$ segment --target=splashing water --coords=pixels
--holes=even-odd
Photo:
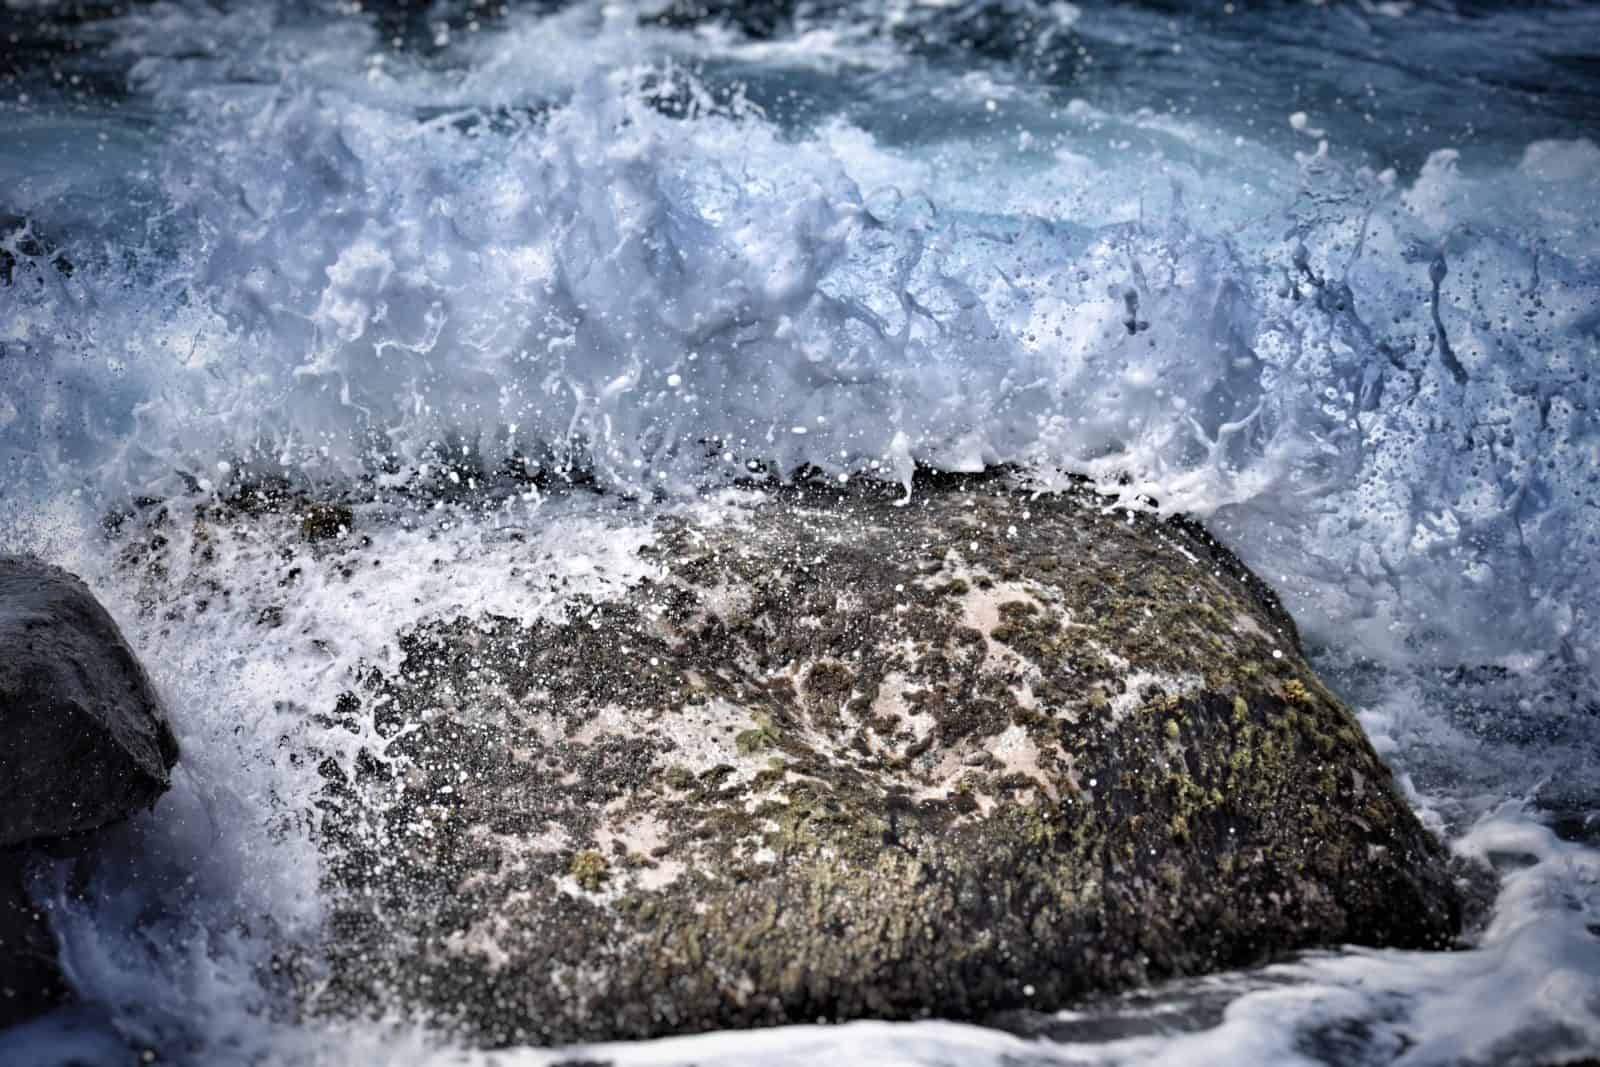
[[[471,1060],[409,1025],[312,1023],[287,1014],[285,945],[310,944],[320,919],[313,751],[348,759],[366,739],[316,724],[371,652],[408,624],[449,608],[524,617],[555,608],[559,581],[598,597],[626,579],[643,529],[629,499],[693,508],[753,474],[879,478],[907,485],[915,464],[960,471],[1013,463],[1044,487],[1087,474],[1126,503],[1199,514],[1284,594],[1335,682],[1453,847],[1504,867],[1497,906],[1476,950],[1447,956],[1339,951],[1065,1016],[1040,1043],[938,1024],[732,1035],[603,1050],[619,1062],[801,1062],[827,1053],[862,1062],[1541,1062],[1600,1046],[1599,834],[1600,508],[1600,147],[1600,86],[1572,50],[1600,21],[1578,7],[1504,13],[1426,5],[1354,4],[1178,18],[1149,8],[994,3],[754,6],[703,19],[679,5],[431,5],[423,16],[319,4],[141,6],[105,19],[12,0],[0,24],[15,54],[0,90],[0,545],[38,550],[88,576],[154,666],[187,749],[177,785],[156,813],[119,830],[88,904],[47,869],[81,1006],[1,1038],[27,1060],[115,1059],[143,1042],[184,1058]],[[466,485],[442,520],[371,506],[382,577],[303,551],[295,595],[267,603],[287,569],[270,528],[207,542],[192,509],[260,478],[385,489]],[[144,495],[171,500],[167,582],[155,589],[116,565],[98,521]],[[526,529],[541,538],[526,589],[501,583]],[[597,502],[547,496],[537,487],[582,477],[611,490]]]

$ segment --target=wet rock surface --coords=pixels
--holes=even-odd
[[[386,740],[383,757],[326,765],[325,825],[334,901],[332,982],[320,995],[323,1009],[363,1012],[409,1007],[484,1043],[564,1042],[855,1017],[980,1019],[1172,976],[1233,967],[1318,944],[1445,946],[1459,930],[1461,903],[1438,846],[1416,821],[1351,714],[1303,663],[1293,625],[1268,589],[1194,524],[1106,510],[1091,494],[1026,495],[997,478],[952,479],[922,488],[906,508],[877,491],[777,493],[758,504],[655,519],[654,575],[612,602],[572,601],[564,619],[527,625],[494,617],[437,619],[400,636],[399,668],[371,669],[335,713]]]
[[[94,829],[151,805],[169,785],[168,772],[177,759],[177,746],[158,697],[140,663],[111,618],[78,578],[29,557],[0,556],[0,726],[6,741],[0,748],[0,848]]]

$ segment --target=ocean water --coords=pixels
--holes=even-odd
[[[1113,5],[961,0],[766,3],[88,3],[0,0],[0,549],[35,551],[83,574],[116,615],[167,697],[185,757],[160,807],[107,834],[93,858],[41,858],[30,875],[54,913],[79,1004],[0,1036],[0,1062],[551,1063],[576,1057],[627,1064],[1557,1063],[1600,1050],[1600,12],[1578,3],[1314,2]],[[1326,678],[1352,703],[1426,822],[1459,854],[1482,861],[1489,904],[1462,952],[1329,949],[1253,971],[1184,982],[1029,1020],[1025,1036],[938,1021],[802,1027],[576,1050],[468,1050],[409,1016],[340,1021],[301,1010],[320,977],[320,762],[378,744],[327,717],[360,665],[392,655],[395,632],[442,612],[538,616],[637,579],[653,510],[722,507],[762,478],[886,479],[910,491],[916,466],[969,471],[1012,463],[1041,489],[1087,474],[1114,504],[1196,513],[1282,593]],[[291,515],[216,522],[215,503],[270,479],[356,498],[355,531],[329,547],[300,544]]]

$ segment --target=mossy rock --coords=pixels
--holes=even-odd
[[[1459,929],[1461,904],[1438,845],[1417,822],[1350,712],[1305,665],[1293,625],[1266,587],[1194,524],[1111,510],[1088,492],[1033,496],[981,476],[924,486],[906,507],[879,491],[785,491],[726,511],[660,515],[648,554],[656,572],[615,601],[571,603],[566,619],[527,626],[494,617],[437,621],[400,636],[400,668],[368,675],[359,702],[386,743],[393,770],[338,784],[327,835],[336,912],[325,1011],[415,1010],[485,1045],[593,1040],[860,1017],[981,1019],[1019,1007],[1050,1010],[1089,993],[1248,964],[1317,944],[1447,946]]]

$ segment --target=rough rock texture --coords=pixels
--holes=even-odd
[[[177,759],[177,747],[159,700],[139,662],[110,617],[80,580],[64,571],[28,557],[0,556],[0,759],[0,848],[94,829],[151,805],[168,786],[168,771]]]
[[[351,722],[368,716],[388,751],[347,771],[329,760],[326,828],[338,909],[329,1008],[370,1011],[413,1005],[482,1042],[568,1041],[867,1016],[981,1018],[1021,1006],[1049,1010],[1088,992],[1244,964],[1317,943],[1442,946],[1457,932],[1461,906],[1437,845],[1417,823],[1352,716],[1302,661],[1294,626],[1268,590],[1194,524],[1108,511],[1092,495],[1025,496],[994,477],[923,485],[907,508],[876,492],[786,492],[720,518],[658,518],[655,577],[618,602],[572,604],[566,620],[527,627],[496,617],[439,621],[402,636],[400,669],[370,672],[336,711]]]

